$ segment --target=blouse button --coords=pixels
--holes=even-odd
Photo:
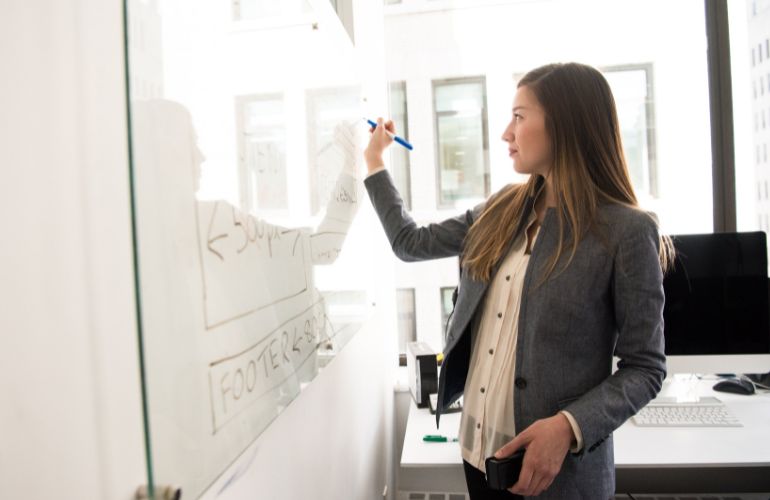
[[[481,424],[479,423],[477,423],[476,428],[479,429],[481,428]]]
[[[494,352],[494,350],[490,348],[489,350],[489,354],[492,355]]]
[[[502,313],[500,311],[497,315],[498,318],[501,318],[502,317]]]
[[[506,281],[510,281],[511,276],[509,275],[506,276]]]
[[[485,388],[483,387],[481,387],[480,390],[481,393],[484,393],[485,392]]]

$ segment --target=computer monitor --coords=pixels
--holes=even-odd
[[[665,293],[664,320],[665,346],[669,373],[765,373],[770,371],[770,303],[768,299],[768,281],[766,236],[764,232],[718,233],[672,236],[676,254],[674,266],[665,276],[663,284]]]

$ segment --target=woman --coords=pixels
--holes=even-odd
[[[365,153],[369,175],[364,182],[396,255],[409,261],[460,255],[461,273],[455,310],[447,332],[445,354],[439,382],[439,408],[444,408],[465,394],[460,442],[471,499],[531,497],[546,499],[609,499],[615,494],[612,432],[659,393],[665,374],[662,273],[671,258],[670,240],[659,236],[656,221],[638,207],[623,155],[615,105],[608,84],[597,70],[578,63],[548,65],[531,71],[518,84],[511,121],[501,138],[507,142],[515,171],[531,176],[525,184],[507,186],[475,209],[443,222],[419,228],[407,213],[388,173],[383,170],[382,153],[392,141],[384,129],[395,132],[392,123],[378,122]],[[483,473],[486,456],[506,457],[522,447],[526,449],[520,478],[510,491],[496,492],[487,488]],[[611,371],[612,355],[620,358],[616,373]]]

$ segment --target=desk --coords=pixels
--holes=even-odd
[[[711,390],[714,380],[699,381],[697,389],[700,396],[713,396],[723,401],[744,426],[739,428],[660,428],[638,427],[630,420],[614,432],[615,454],[618,493],[661,493],[770,492],[770,393],[764,391],[752,396],[718,393]],[[400,466],[399,489],[405,491],[433,491],[456,492],[466,491],[460,451],[458,443],[424,443],[421,438],[426,434],[440,434],[455,437],[459,429],[460,413],[442,415],[440,429],[436,431],[435,418],[427,409],[419,409],[411,402]],[[666,381],[661,396],[671,395],[672,383]]]

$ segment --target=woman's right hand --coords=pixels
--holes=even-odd
[[[384,151],[394,140],[386,133],[386,129],[395,135],[395,124],[389,119],[386,123],[380,116],[377,120],[377,127],[370,130],[371,135],[370,140],[364,152],[364,156],[369,174],[384,165],[382,156]]]

